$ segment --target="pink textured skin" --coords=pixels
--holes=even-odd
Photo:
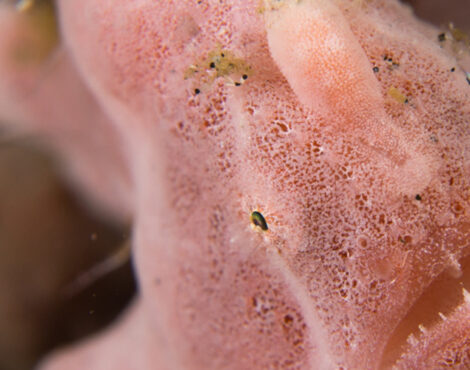
[[[43,364],[45,369],[281,369],[334,368],[373,369],[389,365],[386,347],[402,319],[433,280],[469,256],[470,90],[456,56],[439,47],[436,29],[415,20],[409,9],[393,1],[339,0],[268,1],[263,5],[258,0],[240,1],[61,0],[58,5],[67,67],[83,79],[72,82],[97,101],[77,103],[77,108],[96,104],[102,111],[83,109],[73,125],[81,136],[95,131],[96,116],[104,117],[100,139],[112,141],[104,153],[115,153],[121,170],[109,174],[117,182],[128,181],[126,198],[106,182],[101,186],[88,179],[107,170],[92,160],[86,161],[88,170],[78,174],[99,199],[113,194],[115,208],[134,215],[134,259],[140,285],[140,299],[115,328],[81,346],[60,353]],[[222,76],[208,86],[198,86],[198,78],[183,78],[189,66],[203,59],[219,45],[251,65],[250,77],[240,86],[230,86]],[[443,358],[421,358],[427,344],[445,354],[450,340],[455,353],[469,351],[468,341],[443,323],[434,324],[431,335],[419,337],[419,343],[406,347],[397,365],[406,368],[437,364]],[[30,116],[30,126],[62,141],[62,119],[52,119],[43,112]],[[461,298],[448,314],[449,324],[469,319],[467,303]],[[256,209],[265,216],[269,231],[253,230],[249,215]],[[14,119],[27,121],[20,108],[14,111],[3,102],[16,99],[2,91],[0,104]],[[394,99],[387,91],[394,86],[409,99],[406,104]],[[49,102],[41,97],[25,106],[32,112]],[[72,87],[58,81],[54,91]],[[0,76],[8,75],[5,64],[0,65]],[[77,152],[71,156],[77,160],[86,154]],[[72,96],[65,99],[71,105],[76,99]]]

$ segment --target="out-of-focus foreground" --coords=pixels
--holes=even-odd
[[[134,293],[134,284],[130,263],[104,277],[81,290],[70,291],[69,286],[82,274],[112,253],[129,238],[127,228],[123,225],[116,225],[100,219],[84,206],[83,201],[72,193],[58,173],[56,164],[49,154],[39,149],[37,144],[24,140],[2,140],[0,147],[0,329],[0,369],[5,370],[31,369],[41,355],[56,346],[76,340],[94,332],[111,322],[129,301]]]

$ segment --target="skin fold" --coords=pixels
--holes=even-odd
[[[349,369],[469,367],[470,363],[468,335],[469,325],[470,244],[470,86],[467,80],[468,40],[451,28],[439,29],[416,19],[409,7],[392,0],[175,1],[59,0],[55,6],[59,42],[46,32],[36,40],[29,40],[37,29],[28,12],[19,12],[10,4],[0,3],[0,21],[5,30],[0,36],[0,107],[2,121],[10,122],[13,131],[40,134],[63,156],[68,172],[95,205],[115,218],[133,218],[132,256],[139,283],[139,297],[114,326],[90,340],[55,353],[41,363],[40,369]],[[14,51],[29,41],[40,51],[23,54]]]

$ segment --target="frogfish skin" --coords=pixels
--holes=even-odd
[[[57,0],[56,9],[61,39],[56,49],[46,60],[18,61],[12,54],[22,19],[11,7],[2,4],[0,18],[10,19],[7,32],[0,36],[0,77],[8,83],[0,89],[0,112],[20,129],[43,135],[68,160],[70,173],[92,200],[115,216],[133,218],[133,258],[139,283],[139,297],[118,322],[106,332],[55,354],[43,362],[42,369],[379,369],[470,368],[470,166],[470,94],[468,38],[459,38],[454,29],[440,30],[415,18],[410,8],[394,0],[189,0],[167,1],[135,0],[74,1]]]

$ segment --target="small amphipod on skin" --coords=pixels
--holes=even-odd
[[[272,56],[301,102],[306,106],[319,112],[333,110],[342,114],[354,112],[354,115],[364,114],[372,108],[382,104],[380,90],[367,57],[349,27],[341,12],[332,0],[286,0],[275,7],[266,5],[264,15],[270,51]],[[352,124],[357,124],[361,121],[356,121]]]
[[[268,226],[266,221],[264,217],[260,212],[256,211],[254,211],[251,215],[251,221],[253,225],[260,228],[261,230],[266,231],[268,230]]]

